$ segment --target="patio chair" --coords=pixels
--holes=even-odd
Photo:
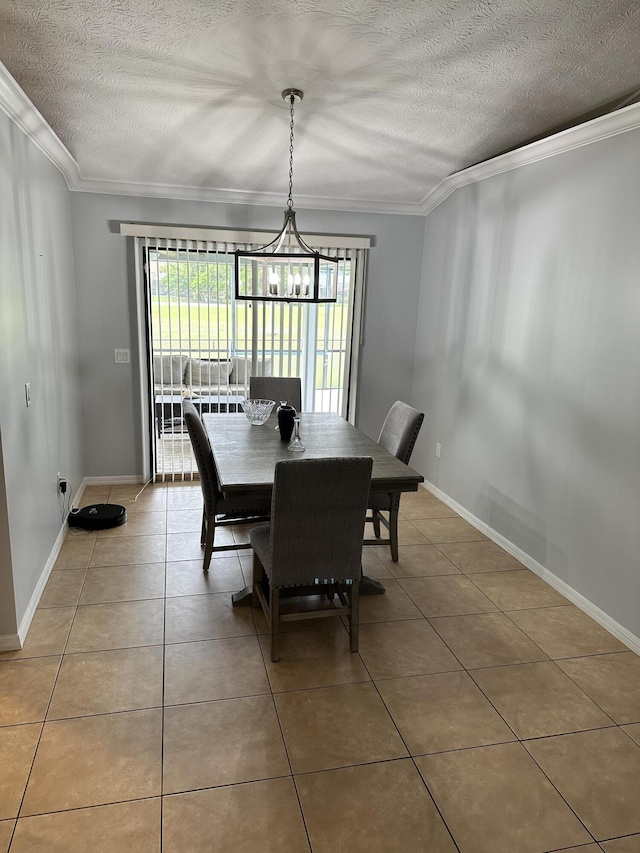
[[[401,461],[408,464],[425,415],[399,400],[391,408],[382,427],[378,440],[378,444]],[[374,493],[369,497],[368,508],[373,512],[366,520],[373,523],[375,539],[365,539],[364,544],[369,545],[374,544],[389,543],[392,561],[398,563],[398,517],[401,493]],[[389,532],[389,539],[381,539],[381,522]],[[386,517],[381,513],[388,513]]]
[[[215,533],[216,527],[262,520],[269,517],[270,505],[270,498],[246,493],[236,496],[224,497],[219,487],[212,451],[206,432],[196,409],[191,401],[185,399],[182,405],[184,418],[192,445],[198,469],[204,502],[200,543],[204,548],[203,571],[208,571],[213,551],[233,550],[250,546],[236,544],[230,545],[214,546]],[[225,516],[218,520],[217,516]]]
[[[268,399],[276,401],[276,405],[285,400],[300,413],[302,405],[301,386],[301,379],[298,377],[275,377],[251,376],[249,381],[250,383],[250,397],[260,399]]]
[[[253,528],[250,538],[253,549],[253,607],[262,606],[270,628],[271,660],[279,660],[279,627],[281,621],[327,617],[343,614],[348,615],[351,652],[358,651],[359,607],[359,584],[361,576],[362,542],[373,461],[371,457],[334,458],[280,461],[276,466],[272,499],[271,523]],[[281,615],[281,594],[305,595],[326,593],[331,602],[337,594],[341,606]]]

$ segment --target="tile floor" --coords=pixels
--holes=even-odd
[[[243,586],[250,567],[249,551],[216,555],[208,576],[202,574],[199,541],[201,498],[197,484],[148,487],[133,505],[134,487],[90,488],[83,502],[110,501],[127,505],[129,520],[125,526],[95,534],[70,532],[48,583],[23,651],[0,654],[0,852],[137,853],[319,853],[393,851],[404,853],[540,853],[559,850],[640,853],[640,658],[425,491],[402,497],[401,560],[393,565],[386,547],[364,549],[365,572],[384,581],[387,594],[363,599],[360,653],[350,654],[346,630],[340,620],[288,624],[279,664],[270,663],[262,613],[230,606],[230,593]],[[229,543],[246,541],[246,526],[223,531]]]

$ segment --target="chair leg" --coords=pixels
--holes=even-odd
[[[381,535],[380,520],[380,516],[378,510],[374,509],[372,513],[372,521],[374,530],[374,534],[377,539],[379,539]]]
[[[252,607],[257,608],[261,606],[257,590],[258,585],[262,582],[264,571],[261,563],[256,553],[254,551],[253,557],[252,600]]]
[[[278,588],[270,587],[269,606],[270,635],[271,655],[271,660],[276,663],[279,659],[279,625],[280,607],[279,602],[280,596],[280,592]]]
[[[201,531],[201,535],[200,543],[203,547],[206,541],[207,525],[206,516],[206,512],[203,508],[202,526]]]
[[[349,616],[350,636],[350,648],[351,652],[357,652],[359,643],[359,582],[355,581],[351,584],[350,597],[349,595],[351,612]]]
[[[203,567],[203,572],[208,572],[210,563],[212,557],[215,531],[215,517],[207,520],[206,529],[206,537],[204,545],[205,549]]]
[[[389,524],[390,548],[392,561],[397,563],[399,558],[398,545],[398,522],[399,510],[397,506],[396,507],[392,507],[389,513]]]

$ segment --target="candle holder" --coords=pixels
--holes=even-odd
[[[288,446],[287,450],[294,452],[302,452],[306,450],[306,449],[300,438],[299,430],[300,418],[296,416],[293,420],[294,427],[293,438]]]

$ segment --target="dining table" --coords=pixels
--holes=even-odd
[[[371,492],[393,493],[416,491],[424,477],[384,449],[375,441],[337,414],[313,412],[300,414],[300,437],[306,450],[296,453],[288,450],[289,442],[280,440],[275,413],[263,425],[252,425],[244,414],[203,414],[202,419],[212,449],[220,490],[227,496],[244,492],[272,494],[276,464],[280,461],[297,458],[312,459],[347,456],[372,456]],[[359,589],[362,595],[384,593],[384,587],[379,581],[363,576]],[[247,606],[251,599],[251,588],[247,587],[232,596],[233,606]]]

